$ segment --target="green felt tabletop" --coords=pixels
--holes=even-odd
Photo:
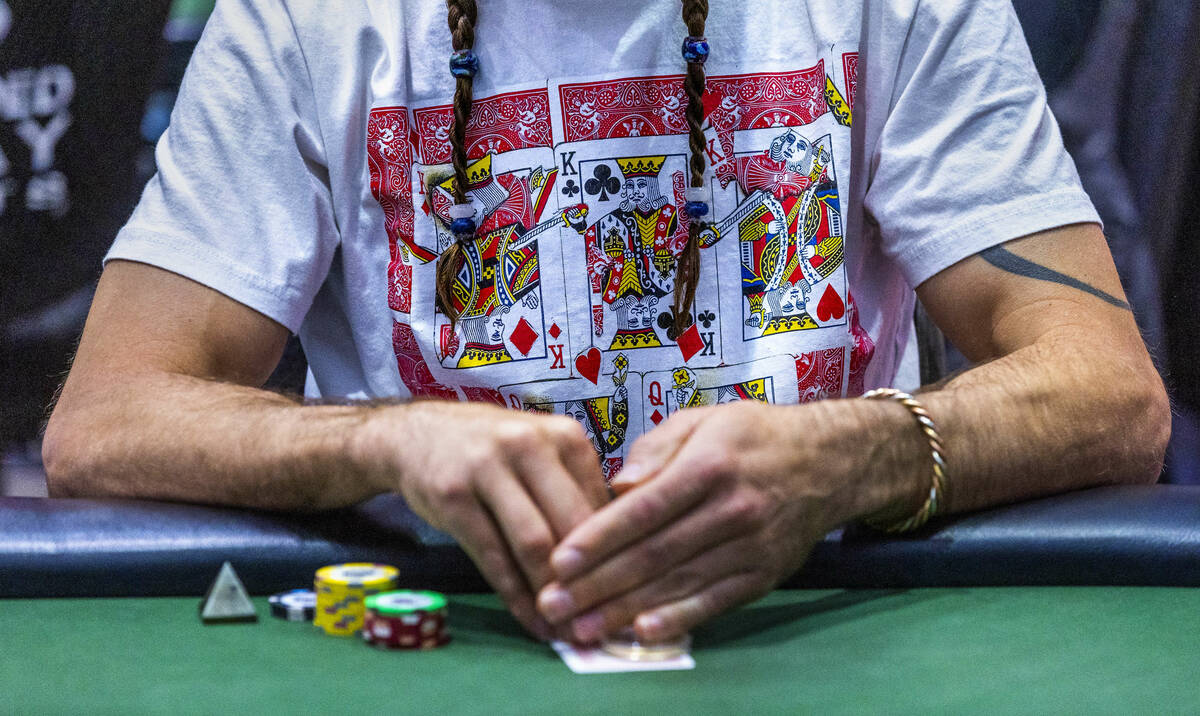
[[[452,644],[427,652],[380,652],[354,639],[328,638],[310,626],[271,618],[264,599],[257,599],[259,623],[203,626],[197,618],[198,599],[118,599],[0,600],[0,712],[24,714],[224,713],[643,714],[950,713],[1195,713],[1200,711],[1200,590],[1143,588],[976,588],[899,591],[780,591],[694,631],[694,671],[581,676],[572,674],[547,646],[525,639],[492,595],[464,595],[451,598]]]

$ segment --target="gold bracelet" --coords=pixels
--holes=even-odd
[[[930,446],[933,462],[933,474],[928,496],[924,503],[914,515],[902,521],[889,524],[883,524],[870,520],[865,520],[866,524],[874,529],[894,534],[908,532],[918,529],[938,513],[940,503],[945,493],[947,480],[942,441],[934,422],[922,404],[909,394],[895,389],[885,388],[870,391],[863,395],[863,399],[893,399],[905,406],[916,419]]]

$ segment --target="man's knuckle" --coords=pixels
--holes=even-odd
[[[633,443],[628,450],[625,460],[626,464],[645,463],[652,453],[649,447],[644,444],[645,437],[644,436]]]
[[[464,471],[467,475],[474,476],[485,474],[495,469],[497,461],[497,455],[491,444],[481,440],[479,444],[465,447],[459,452],[458,461]]]
[[[582,428],[583,427],[577,425],[576,428],[572,430],[572,434],[568,437],[567,444],[570,450],[588,454],[594,454],[595,447]]]
[[[555,545],[552,536],[545,530],[531,530],[523,533],[516,540],[515,548],[524,560],[539,564],[546,563]]]
[[[496,437],[501,448],[510,453],[525,453],[535,449],[539,446],[538,432],[536,427],[528,421],[510,421],[497,428]]]
[[[707,487],[708,491],[724,487],[730,478],[730,470],[729,466],[730,458],[723,448],[710,446],[696,453],[690,463],[690,476],[691,480]]]
[[[546,421],[544,428],[556,441],[567,442],[577,441],[584,438],[582,428],[579,423],[572,418],[564,416],[554,416]]]
[[[661,540],[651,539],[640,546],[636,569],[642,574],[653,574],[661,571],[671,558],[673,551],[668,544]]]
[[[472,498],[472,491],[469,480],[465,477],[447,477],[434,482],[431,489],[435,497],[443,506],[461,506],[469,502]]]
[[[722,607],[722,600],[714,590],[710,589],[700,593],[696,599],[696,609],[694,613],[689,615],[692,621],[699,621],[713,616],[721,611]]]
[[[491,582],[497,593],[501,595],[505,602],[511,607],[520,602],[523,596],[523,592],[516,578],[506,571],[503,573],[492,577]]]
[[[774,587],[777,580],[773,575],[765,571],[757,571],[753,576],[749,583],[750,596],[760,596],[767,593]]]
[[[511,596],[517,595],[520,590],[518,581],[509,568],[506,559],[495,550],[490,548],[482,550],[478,561],[478,567],[492,587],[506,599]]]
[[[764,497],[750,490],[738,490],[723,502],[723,510],[726,520],[736,527],[746,529],[757,529],[765,525],[767,513],[767,503]]]
[[[729,478],[733,473],[733,468],[738,458],[738,454],[734,447],[726,444],[716,444],[709,447],[706,452],[706,456],[710,477],[722,480]]]
[[[631,521],[635,524],[653,524],[657,522],[660,515],[664,512],[665,506],[661,499],[656,496],[648,494],[644,494],[629,507]]]
[[[671,453],[678,443],[675,441],[662,438],[656,433],[650,432],[642,435],[631,445],[628,455],[629,461],[644,464],[653,464],[661,460],[663,455]]]
[[[685,567],[674,571],[666,582],[663,597],[670,602],[683,599],[690,595],[695,593],[706,583],[707,575],[697,568]]]
[[[569,455],[573,453],[593,453],[593,447],[580,426],[576,422],[573,427],[556,428],[555,432],[551,434],[551,439],[561,454]]]

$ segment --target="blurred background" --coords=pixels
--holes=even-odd
[[[0,0],[0,495],[45,495],[39,436],[81,330],[103,256],[153,170],[153,145],[167,126],[179,81],[215,0]],[[1013,0],[1064,135],[1085,185],[1106,223],[1106,234],[1139,324],[1173,399],[1175,425],[1163,481],[1200,484],[1200,282],[1200,45],[1200,4],[1191,0]],[[918,315],[922,335],[923,378],[931,380],[967,366],[961,356]],[[294,338],[271,384],[300,391],[304,375],[304,357]]]

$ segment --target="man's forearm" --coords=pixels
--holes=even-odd
[[[1161,380],[1149,360],[1122,359],[1079,336],[1064,335],[1050,338],[949,380],[943,388],[924,397],[932,410],[945,414],[943,432],[958,454],[950,459],[963,475],[947,502],[948,511],[967,511],[991,505],[1090,486],[1125,483],[1153,483],[1160,475],[1170,430],[1169,404]]]
[[[280,509],[324,509],[352,504],[384,490],[375,475],[356,459],[353,440],[374,408],[351,406],[306,406],[289,397],[262,390],[163,372],[144,373],[66,395],[48,425],[44,453],[50,489],[55,496],[89,495],[126,496]]]
[[[1131,354],[1105,350],[1083,332],[1061,331],[1006,356],[976,367],[918,395],[935,420],[945,442],[949,481],[941,512],[962,512],[1090,486],[1128,482],[1152,483],[1160,474],[1170,423],[1166,394],[1151,362],[1114,357]],[[865,437],[877,457],[869,467],[866,479],[891,489],[891,517],[909,515],[932,479],[929,448],[911,418],[904,424],[888,420],[885,431]],[[907,501],[895,493],[905,485],[910,492]],[[911,475],[916,454],[922,455],[916,475]]]

